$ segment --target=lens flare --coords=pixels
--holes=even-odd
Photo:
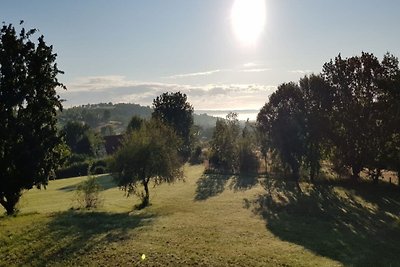
[[[246,45],[251,45],[256,43],[262,33],[263,32],[266,20],[266,5],[265,0],[235,0],[231,10],[231,18],[232,28],[235,35],[240,42]]]

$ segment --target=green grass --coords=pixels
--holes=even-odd
[[[297,192],[293,185],[278,179],[257,179],[253,177],[235,177],[216,175],[204,175],[202,166],[185,167],[186,181],[169,185],[165,184],[150,190],[152,206],[136,212],[132,207],[140,201],[135,198],[126,198],[107,175],[98,177],[104,189],[101,193],[103,205],[98,209],[90,211],[70,209],[78,204],[74,201],[74,188],[85,178],[75,178],[51,181],[47,190],[31,190],[25,193],[19,206],[20,212],[16,217],[0,216],[0,266],[88,266],[289,266],[400,266],[398,258],[400,254],[400,198],[398,189],[383,185],[376,187],[364,183],[356,186],[350,184],[330,182],[313,185],[302,183],[303,193]],[[143,253],[147,256],[143,262],[140,257]]]

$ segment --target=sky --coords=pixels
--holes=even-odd
[[[0,18],[7,24],[12,23],[17,27],[20,20],[25,20],[24,28],[37,28],[56,53],[58,67],[66,73],[57,78],[67,86],[67,90],[59,90],[66,107],[91,103],[108,102],[128,102],[151,106],[153,99],[164,92],[180,91],[187,94],[188,100],[196,110],[259,110],[280,83],[295,81],[307,74],[320,72],[324,63],[341,53],[343,57],[360,55],[362,51],[374,53],[380,60],[387,51],[400,57],[400,15],[400,0],[244,0],[245,3],[256,2],[263,5],[249,10],[242,0],[128,0],[42,1],[2,0],[0,10]],[[244,27],[244,33],[251,33],[256,27],[261,27],[249,42],[237,34],[237,23]],[[242,3],[237,12],[248,11],[238,20],[231,11],[236,1]]]

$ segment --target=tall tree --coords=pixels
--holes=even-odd
[[[373,54],[363,52],[360,56],[356,56],[344,59],[339,55],[333,60],[324,64],[322,75],[329,84],[332,89],[333,98],[331,138],[344,164],[348,166],[352,169],[352,178],[357,179],[361,171],[366,167],[376,167],[378,172],[384,166],[378,166],[383,151],[384,143],[384,135],[382,124],[385,120],[386,108],[382,101],[384,92],[381,86],[381,80],[391,80],[398,70],[398,67],[387,64],[386,69]]]
[[[56,54],[52,52],[53,48],[45,43],[43,35],[39,37],[36,44],[31,38],[37,30],[26,31],[23,27],[18,34],[11,24],[2,26],[0,33],[0,159],[0,203],[6,210],[8,214],[13,214],[17,203],[24,189],[30,189],[34,186],[39,188],[46,185],[49,177],[54,176],[54,169],[58,164],[62,153],[60,149],[62,142],[57,133],[56,122],[56,109],[62,109],[60,98],[55,91],[57,87],[66,88],[57,79],[57,75],[61,73],[55,62]]]
[[[320,167],[320,162],[327,147],[329,129],[330,125],[332,109],[332,99],[333,97],[328,83],[319,75],[312,75],[301,78],[299,82],[300,90],[301,91],[304,105],[303,116],[304,114],[304,127],[305,163],[309,169],[311,182],[315,177],[319,173]]]
[[[383,69],[382,79],[380,81],[380,86],[383,90],[379,99],[380,105],[380,109],[385,111],[384,118],[380,123],[381,129],[381,134],[385,146],[382,159],[386,163],[383,164],[386,168],[397,172],[399,186],[400,184],[400,71],[398,58],[388,53],[384,57],[381,64]]]
[[[172,182],[183,177],[181,169],[182,164],[178,156],[178,149],[180,145],[180,140],[169,126],[157,120],[153,119],[149,122],[145,122],[141,128],[133,132],[126,140],[122,147],[116,153],[113,157],[110,164],[110,168],[119,186],[125,190],[129,194],[133,193],[141,197],[142,201],[140,207],[144,207],[148,205],[150,196],[149,189],[149,184],[152,180],[155,185],[165,182]],[[139,189],[140,185],[143,186],[144,192]]]
[[[279,86],[277,90],[270,96],[268,104],[267,102],[257,116],[257,121],[259,128],[269,136],[267,139],[271,140],[271,146],[279,152],[280,157],[285,164],[288,164],[292,172],[292,178],[298,183],[300,177],[299,172],[302,161],[305,154],[305,130],[304,103],[302,93],[298,85],[294,83],[284,83]]]
[[[187,100],[187,95],[180,92],[170,93],[166,92],[159,96],[153,100],[153,107],[154,111],[151,116],[169,125],[174,129],[176,133],[183,141],[182,147],[180,149],[180,153],[184,160],[188,159],[191,153],[192,139],[191,133],[191,129],[193,125],[193,108]]]

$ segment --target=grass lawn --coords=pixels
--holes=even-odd
[[[19,206],[20,212],[16,217],[0,216],[0,266],[74,266],[78,265],[103,266],[400,266],[400,193],[396,188],[386,185],[374,186],[364,183],[357,185],[329,182],[312,185],[302,183],[303,192],[298,193],[292,184],[276,179],[203,175],[203,166],[185,166],[186,181],[169,185],[165,184],[150,190],[151,207],[136,212],[131,208],[140,201],[135,198],[128,198],[114,185],[110,176],[99,176],[98,179],[103,186],[101,194],[103,205],[94,211],[85,211],[70,209],[78,204],[74,200],[75,188],[84,178],[73,178],[49,182],[47,190],[30,190],[24,194]],[[142,253],[147,256],[141,261]]]

